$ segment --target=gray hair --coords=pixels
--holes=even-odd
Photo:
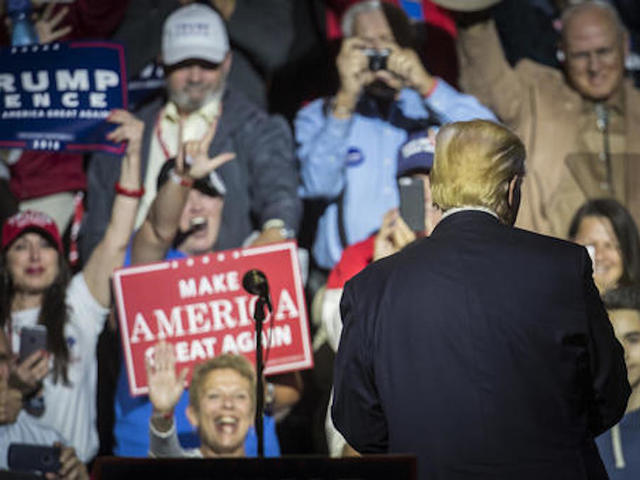
[[[374,11],[382,10],[381,0],[364,0],[349,7],[343,14],[341,22],[341,29],[344,37],[350,37],[354,36],[354,29],[355,19],[359,14]]]
[[[613,22],[619,35],[621,41],[626,33],[626,29],[622,21],[616,8],[611,4],[603,0],[583,0],[581,1],[572,1],[562,12],[561,20],[563,27],[563,43],[564,41],[564,28],[571,18],[585,10],[592,8],[598,9],[608,14],[610,18]]]

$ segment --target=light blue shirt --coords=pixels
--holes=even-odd
[[[398,149],[406,141],[409,131],[424,129],[428,123],[439,125],[452,122],[479,118],[495,120],[493,113],[471,96],[460,93],[439,78],[437,84],[429,97],[425,99],[416,91],[404,88],[392,107],[388,119],[366,114],[363,102],[359,102],[357,111],[348,119],[339,119],[326,112],[323,99],[318,99],[299,111],[295,120],[295,128],[302,183],[298,192],[302,198],[327,200],[328,205],[319,221],[312,253],[319,266],[330,270],[340,258],[343,248],[338,225],[339,212],[338,203],[342,200],[343,222],[347,245],[366,239],[380,227],[383,215],[389,210],[398,206],[399,199],[396,181],[396,165]]]

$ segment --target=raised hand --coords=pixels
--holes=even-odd
[[[176,172],[181,175],[185,175],[189,177],[193,180],[201,179],[223,164],[235,158],[235,153],[222,153],[210,159],[208,155],[209,148],[217,130],[218,118],[216,117],[200,140],[193,140],[178,144],[178,156],[176,160]],[[178,138],[182,139],[182,133],[180,130]]]
[[[374,241],[374,249],[373,260],[375,261],[396,253],[401,250],[407,245],[416,239],[415,233],[409,228],[401,217],[397,209],[389,210],[384,216],[382,225]]]
[[[363,87],[374,80],[374,74],[369,69],[368,57],[365,55],[364,51],[368,44],[361,39],[356,37],[352,37],[343,40],[342,46],[336,61],[338,71],[340,79],[340,87],[336,97],[336,103],[342,107],[352,110],[354,108]]]
[[[54,1],[47,4],[47,5],[39,19],[35,23],[35,27],[38,37],[39,43],[44,44],[52,42],[66,35],[71,32],[72,28],[71,26],[60,26],[61,22],[68,12],[69,8],[65,6],[59,10],[57,14],[53,15],[53,11],[56,4]]]
[[[162,415],[172,414],[175,406],[178,402],[182,394],[188,369],[185,368],[176,376],[174,346],[165,342],[160,342],[154,348],[153,360],[147,356],[145,361],[149,391],[149,398],[153,407],[154,413]]]
[[[425,69],[417,53],[412,48],[402,48],[395,44],[391,42],[383,46],[391,51],[387,61],[387,71],[382,70],[376,73],[376,76],[382,79],[391,86],[398,89],[404,87],[412,88],[423,95],[427,95],[433,87],[434,79]]]
[[[120,125],[105,137],[111,141],[117,143],[127,141],[127,156],[139,155],[141,150],[144,127],[144,123],[136,117],[127,111],[122,109],[113,109],[107,118],[108,122],[114,123]]]

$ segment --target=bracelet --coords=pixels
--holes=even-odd
[[[174,168],[169,169],[169,176],[173,183],[184,187],[191,188],[194,182],[194,180],[190,178],[186,178],[183,176],[176,173]]]
[[[118,181],[114,187],[116,193],[125,196],[133,198],[140,198],[144,195],[145,191],[144,187],[142,186],[138,189],[129,189],[121,186]]]
[[[152,418],[160,418],[164,420],[169,420],[173,418],[174,416],[174,411],[172,410],[166,413],[152,412]]]
[[[270,229],[277,229],[282,238],[287,240],[296,238],[296,232],[292,229],[287,227],[284,221],[280,219],[270,219],[263,224],[262,231]]]

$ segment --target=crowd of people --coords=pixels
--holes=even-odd
[[[638,415],[640,408],[640,184],[640,93],[631,74],[639,38],[637,8],[627,0],[514,0],[466,2],[455,0],[195,0],[30,2],[39,43],[98,37],[124,43],[133,104],[110,112],[108,141],[125,143],[125,154],[0,151],[0,469],[6,468],[10,443],[55,444],[60,450],[60,478],[88,478],[88,465],[99,455],[175,457],[256,456],[255,384],[264,381],[269,409],[264,421],[266,455],[317,453],[338,457],[386,450],[380,416],[358,417],[345,392],[355,384],[374,391],[365,367],[357,379],[341,344],[344,318],[360,307],[352,278],[373,264],[383,272],[390,256],[418,266],[417,245],[439,248],[459,209],[473,206],[504,224],[587,247],[583,250],[549,242],[557,252],[556,270],[537,265],[544,288],[571,282],[573,269],[582,267],[582,250],[588,251],[594,283],[624,354],[631,393],[609,384],[601,389],[617,396],[592,432],[609,476],[619,480],[640,475]],[[224,354],[197,365],[187,390],[170,344],[160,342],[146,365],[150,395],[133,397],[120,352],[110,284],[112,271],[119,267],[194,256],[233,248],[263,245],[293,239],[298,240],[312,328],[316,369],[258,378],[244,356]],[[451,139],[467,130],[482,139],[505,136],[499,149],[478,160]],[[47,347],[18,359],[22,333],[39,326],[47,331]],[[456,295],[452,278],[469,272],[433,272],[431,295]],[[0,44],[12,45],[12,23],[5,13],[9,2],[0,0],[0,14],[6,18]],[[331,415],[333,357],[340,345],[334,419]],[[526,28],[516,29],[508,20],[519,7],[529,12]],[[464,228],[492,235],[493,229],[477,219]],[[416,434],[408,431],[392,431],[399,446]],[[610,343],[601,324],[594,350]],[[535,287],[525,307],[533,309],[542,288]],[[457,423],[443,418],[438,435]],[[522,233],[527,249],[537,243]],[[355,341],[352,326],[344,343]],[[554,431],[546,426],[534,434]]]

